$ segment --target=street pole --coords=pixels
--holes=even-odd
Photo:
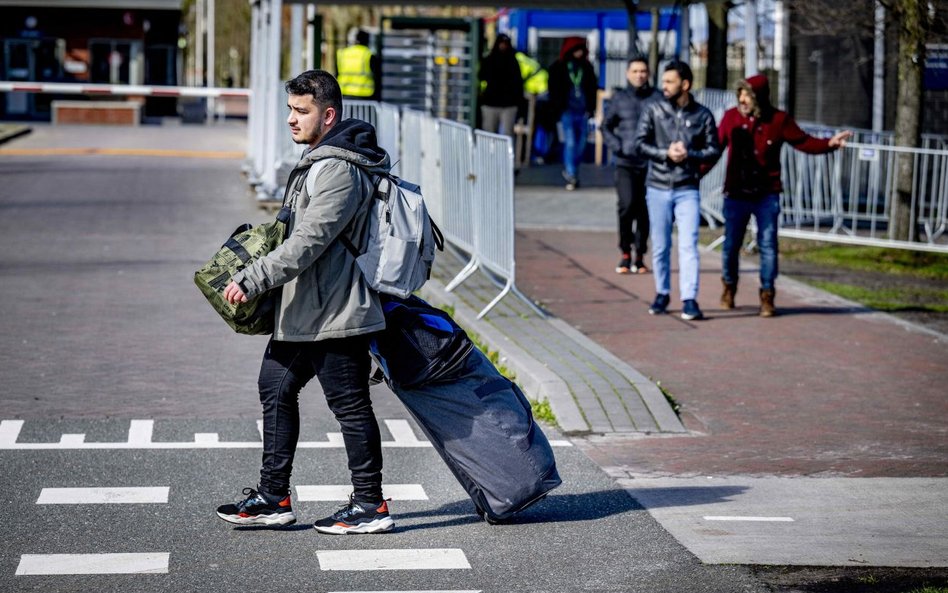
[[[774,64],[778,78],[778,107],[782,110],[788,110],[789,86],[789,66],[788,62],[789,48],[789,21],[784,0],[775,0],[774,7],[775,41],[774,46]]]
[[[679,45],[680,43],[679,59],[690,64],[690,44],[691,40],[690,19],[690,5],[687,1],[682,3],[681,8],[681,15],[679,33]]]
[[[885,97],[885,26],[886,12],[882,2],[876,0],[875,15],[875,25],[873,71],[872,128],[874,132],[881,132],[884,127]]]
[[[304,63],[304,70],[310,70],[315,68],[315,40],[316,36],[315,27],[316,8],[315,4],[307,4],[306,33],[306,45]]]
[[[637,22],[638,0],[625,0],[625,2],[628,18],[628,27],[627,58],[631,58],[638,55],[638,37]]]
[[[207,74],[206,78],[207,82],[206,86],[212,87],[216,87],[215,66],[215,42],[216,38],[215,27],[215,0],[206,0],[207,18]],[[215,113],[215,99],[208,96],[207,105],[207,109],[209,117],[213,121]]]
[[[195,7],[196,12],[195,39],[195,86],[205,87],[204,80],[204,42],[205,24],[204,20],[205,12],[205,0],[197,0]]]
[[[759,69],[758,54],[758,40],[757,9],[756,0],[748,0],[745,5],[745,78],[757,74]]]
[[[290,76],[295,76],[303,71],[303,37],[304,15],[304,6],[300,4],[294,4],[291,6],[290,41]]]
[[[649,49],[649,67],[652,74],[653,81],[652,82],[653,86],[657,86],[658,78],[658,70],[659,52],[658,35],[660,14],[657,8],[651,9],[651,24],[650,31],[651,35]]]

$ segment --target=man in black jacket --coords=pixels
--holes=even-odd
[[[644,109],[633,141],[639,154],[652,162],[646,179],[648,212],[651,224],[656,297],[649,309],[649,314],[662,314],[668,310],[670,287],[670,248],[673,219],[678,228],[679,286],[682,307],[681,318],[687,320],[701,319],[703,315],[696,301],[699,285],[698,231],[700,220],[699,182],[701,165],[714,163],[720,153],[715,122],[710,111],[694,101],[690,94],[693,77],[691,69],[686,63],[675,60],[666,65],[662,77],[662,90],[666,100],[653,102]]]
[[[637,154],[633,141],[638,122],[644,107],[648,102],[660,99],[661,93],[649,84],[649,69],[646,59],[640,55],[629,60],[626,74],[629,85],[614,94],[606,108],[601,129],[606,144],[613,151],[616,161],[615,181],[618,195],[618,246],[622,255],[615,272],[622,274],[649,272],[643,261],[647,248],[649,233],[649,221],[646,203],[646,188],[645,181],[649,162]],[[631,250],[634,241],[635,247],[635,257],[633,262]]]

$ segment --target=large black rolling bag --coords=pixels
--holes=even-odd
[[[492,523],[504,521],[533,503],[561,484],[549,441],[534,420],[529,403],[518,387],[500,374],[486,356],[472,346],[466,335],[445,312],[435,309],[420,299],[412,297],[406,300],[390,299],[385,302],[387,329],[374,340],[372,350],[389,386],[410,412],[449,468],[471,497],[479,514]]]

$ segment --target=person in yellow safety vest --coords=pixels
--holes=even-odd
[[[547,92],[548,88],[548,73],[540,64],[540,63],[526,54],[518,51],[515,55],[519,65],[525,91],[536,96]],[[486,81],[481,81],[480,86],[481,93],[484,91],[487,85]]]
[[[522,78],[524,82],[524,90],[529,93],[535,95],[539,95],[548,91],[548,74],[546,70],[541,67],[540,63],[526,54],[518,51],[516,54],[516,58],[519,64]]]
[[[360,30],[356,33],[355,44],[337,51],[337,78],[344,98],[368,100],[374,100],[378,98],[379,60],[368,47],[369,37],[367,32]]]

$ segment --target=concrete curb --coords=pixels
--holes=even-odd
[[[565,335],[591,352],[629,379],[634,388],[639,392],[660,431],[664,433],[688,433],[662,392],[654,382],[598,344],[559,318],[552,318],[547,321]]]
[[[518,383],[528,396],[541,401],[547,400],[555,416],[560,429],[567,434],[582,434],[590,432],[590,426],[581,412],[567,383],[545,365],[537,360],[488,323],[477,319],[478,312],[468,306],[454,295],[444,290],[444,285],[432,277],[421,290],[422,297],[436,305],[453,307],[456,320],[463,326],[478,335],[480,339],[492,349],[502,353],[504,364],[514,372]]]
[[[0,125],[0,144],[1,144],[32,132],[32,128],[25,125]]]

